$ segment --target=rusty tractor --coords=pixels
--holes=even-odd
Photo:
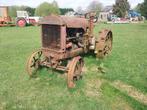
[[[110,54],[110,53],[112,49],[112,44],[113,38],[111,30],[105,29],[99,32],[99,38],[95,37],[93,32],[94,28],[94,22],[97,21],[95,15],[95,13],[89,13],[87,14],[86,14],[85,18],[72,17],[62,16],[51,15],[43,18],[40,22],[42,30],[42,37],[41,35],[42,41],[42,48],[32,54],[29,58],[27,62],[27,71],[30,76],[34,76],[39,68],[44,67],[52,68],[52,69],[64,71],[67,76],[67,84],[68,88],[74,88],[76,85],[76,81],[82,78],[82,69],[84,65],[82,54],[86,54],[90,52],[91,52],[95,53],[96,57],[101,58],[103,58]]]

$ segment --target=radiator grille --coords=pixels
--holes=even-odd
[[[60,26],[52,25],[42,25],[42,43],[43,47],[47,48],[56,49],[60,49]]]

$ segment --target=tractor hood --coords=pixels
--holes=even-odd
[[[49,15],[51,16],[47,16],[42,19],[41,20],[39,23],[39,24],[43,24],[56,25],[64,25],[68,27],[69,28],[84,28],[82,29],[86,30],[88,26],[88,20],[84,18],[73,17],[61,16],[53,15]]]

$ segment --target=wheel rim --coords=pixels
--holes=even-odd
[[[19,20],[18,23],[19,28],[20,27],[24,27],[26,24],[27,23],[23,20]]]
[[[113,41],[112,37],[112,33],[110,31],[106,30],[103,31],[103,33],[102,31],[98,40],[98,43],[96,43],[96,51],[97,55],[96,53],[97,58],[104,58],[110,54],[112,50],[112,39]]]
[[[110,54],[112,50],[112,41],[110,33],[109,33],[106,38],[105,42],[105,46],[103,50],[104,57],[105,56],[106,56]]]
[[[77,81],[82,78],[82,69],[84,64],[82,59],[75,59],[77,58],[74,59],[71,61],[70,66],[68,72],[68,88],[74,88],[76,85],[76,81]]]
[[[30,77],[31,75],[31,77],[35,75],[37,71],[40,67],[41,60],[42,56],[42,51],[39,50],[39,51],[33,53],[29,58],[27,62],[27,66],[26,64],[27,68],[26,68],[29,75]]]
[[[83,61],[79,60],[81,61],[78,61],[75,67],[74,75],[73,76],[73,80],[74,82],[80,79],[82,75],[82,73]]]

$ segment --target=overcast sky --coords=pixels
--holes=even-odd
[[[52,0],[0,0],[0,6],[3,5],[8,5],[6,6],[15,5],[25,5],[29,6],[34,7],[38,6],[39,4],[45,1],[50,2],[54,1]],[[82,8],[86,8],[91,1],[94,1],[92,0],[56,0],[58,3],[59,7],[64,8],[72,8],[77,9],[77,7],[81,6]],[[115,3],[115,0],[97,0],[100,2],[105,6],[107,5],[111,5]],[[132,7],[134,7],[139,3],[143,2],[145,0],[129,0],[130,3]]]

